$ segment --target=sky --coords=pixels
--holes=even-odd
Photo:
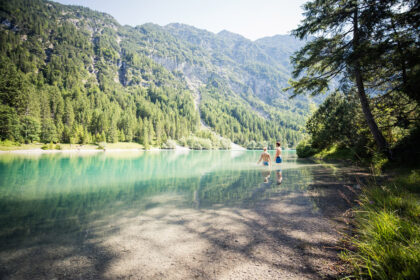
[[[223,30],[227,30],[241,35],[249,39],[254,40],[264,37],[279,34],[288,34],[292,29],[296,28],[302,18],[302,5],[308,0],[54,0],[57,2],[64,4],[78,5],[88,7],[92,9],[110,14],[121,24],[134,26],[149,22],[164,25],[171,23],[182,23],[190,25],[216,33]]]

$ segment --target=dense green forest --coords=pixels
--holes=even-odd
[[[305,118],[309,112],[310,99],[288,100],[287,95],[281,91],[288,79],[290,64],[287,59],[279,62],[274,54],[267,54],[267,41],[252,42],[238,35],[227,32],[216,34],[186,26],[176,24],[163,27],[151,24],[134,27],[120,25],[111,16],[81,7],[61,5],[57,3],[39,0],[1,0],[0,5],[0,134],[1,140],[9,140],[21,143],[41,142],[48,143],[69,143],[138,142],[147,147],[151,145],[161,147],[171,139],[200,148],[217,148],[226,148],[230,145],[226,139],[253,149],[279,140],[290,146],[295,146],[303,136]],[[211,129],[207,132],[201,128],[200,119]],[[285,53],[290,54],[295,49],[289,46]],[[225,138],[219,138],[216,133]]]

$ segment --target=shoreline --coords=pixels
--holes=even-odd
[[[102,149],[98,149],[99,146],[91,144],[81,145],[60,144],[60,146],[64,146],[66,148],[58,149],[40,149],[45,144],[27,144],[27,148],[25,145],[19,146],[4,146],[6,149],[2,150],[0,148],[0,155],[5,154],[37,154],[78,153],[83,154],[103,152],[134,152],[157,151],[179,151],[186,152],[195,150],[188,147],[185,147],[178,145],[173,149],[167,149],[152,147],[148,149],[144,149],[141,144],[131,143],[123,143],[121,146],[120,143],[111,143],[109,148],[109,146]],[[249,150],[237,144],[233,143],[232,142],[231,149],[225,151],[247,151]],[[295,149],[288,148],[287,150],[293,150]]]
[[[93,148],[96,146],[90,145],[76,147],[76,146],[69,149],[41,149],[41,144],[39,148],[30,147],[26,148],[12,147],[17,149],[5,150],[0,150],[0,155],[5,154],[43,154],[74,153],[78,153],[82,154],[104,152],[134,152],[157,151],[183,151],[185,152],[194,150],[187,147],[177,145],[174,149],[165,149],[153,147],[146,149],[141,147],[135,148],[131,148],[105,147],[105,149],[101,149]],[[235,144],[231,146],[233,147],[227,151],[246,151],[247,149]]]

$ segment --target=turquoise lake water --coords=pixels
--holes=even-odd
[[[109,214],[116,214],[129,208],[146,209],[160,205],[147,203],[150,197],[165,194],[182,197],[182,207],[208,207],[224,205],[248,205],[279,191],[305,188],[311,180],[311,170],[313,164],[297,159],[293,150],[283,152],[283,163],[278,166],[274,163],[271,169],[256,164],[260,151],[191,151],[115,152],[82,155],[72,154],[54,154],[32,155],[4,154],[0,156],[0,223],[2,227],[0,234],[1,243],[20,240],[26,236],[59,229],[65,231],[77,231],[92,219]]]
[[[283,163],[269,168],[256,164],[261,151],[158,151],[136,152],[103,152],[88,154],[66,153],[36,155],[6,154],[0,155],[0,264],[6,275],[17,275],[22,263],[26,263],[28,276],[33,272],[28,260],[42,254],[47,260],[51,254],[48,246],[62,246],[66,246],[75,251],[69,255],[82,252],[87,244],[93,245],[93,236],[102,242],[106,239],[101,232],[107,231],[109,236],[119,236],[118,232],[110,230],[112,224],[122,219],[140,219],[145,211],[156,213],[170,203],[176,209],[192,209],[197,217],[203,212],[209,209],[251,209],[261,201],[292,192],[305,193],[309,185],[313,183],[321,171],[336,177],[341,176],[334,166],[327,167],[304,160],[297,159],[295,151],[289,150],[283,152]],[[304,198],[305,203],[316,212],[316,202]],[[97,259],[98,253],[90,251],[85,254]]]

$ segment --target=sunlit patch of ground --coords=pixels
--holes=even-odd
[[[140,216],[134,216],[129,213],[108,224],[103,221],[97,221],[98,227],[93,226],[92,237],[85,241],[115,253],[115,257],[108,263],[101,276],[106,278],[181,279],[193,278],[210,279],[277,279],[281,278],[312,279],[335,275],[335,271],[331,270],[337,260],[335,246],[338,240],[333,224],[328,220],[315,213],[309,200],[303,193],[294,192],[284,196],[279,196],[259,203],[255,209],[225,208],[204,210],[178,207],[176,198],[172,202],[165,196],[161,198],[163,202],[160,207],[147,210]]]

